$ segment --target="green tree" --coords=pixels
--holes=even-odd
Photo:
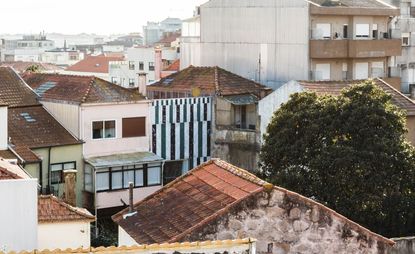
[[[374,231],[390,237],[415,234],[415,150],[406,140],[405,113],[391,102],[391,97],[370,81],[343,90],[339,96],[318,96],[314,93],[305,92],[293,94],[288,102],[284,104],[276,111],[264,137],[264,143],[260,156],[261,176],[273,183],[312,198],[328,206],[342,214]]]

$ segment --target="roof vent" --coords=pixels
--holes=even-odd
[[[33,122],[37,121],[35,119],[31,117],[29,113],[23,112],[25,113],[21,113],[20,116],[21,116],[28,122]]]

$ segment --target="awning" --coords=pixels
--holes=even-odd
[[[165,160],[161,157],[151,152],[135,152],[137,153],[120,154],[116,154],[107,156],[91,157],[85,159],[85,162],[91,165],[95,168],[103,168],[120,166],[124,166],[138,164],[150,163],[157,162],[161,162]]]
[[[232,104],[237,105],[245,105],[254,104],[258,102],[258,98],[254,95],[250,94],[245,94],[243,95],[239,95],[227,96],[221,97],[225,100]]]

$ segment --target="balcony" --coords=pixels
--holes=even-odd
[[[364,40],[340,39],[336,40],[320,40],[310,39],[310,57],[315,59],[342,58],[368,58],[379,57],[396,56],[401,55],[401,40],[399,39]]]

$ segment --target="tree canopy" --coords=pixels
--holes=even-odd
[[[391,102],[391,97],[370,81],[343,90],[339,96],[328,95],[322,96],[307,92],[293,94],[288,102],[284,104],[276,111],[264,137],[264,142],[260,156],[261,176],[273,183],[312,198],[328,206],[347,217],[378,233],[391,237],[395,236],[414,235],[415,228],[415,150],[406,140],[406,113]]]

